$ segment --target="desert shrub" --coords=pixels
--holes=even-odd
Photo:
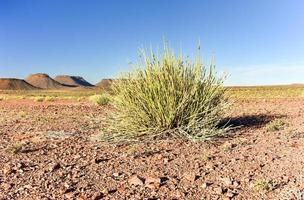
[[[185,138],[191,140],[203,140],[223,134],[228,129],[219,126],[222,117],[226,109],[228,104],[223,85],[224,77],[218,77],[215,71],[215,67],[212,63],[209,68],[202,64],[199,54],[196,59],[192,60],[181,55],[176,55],[166,44],[163,52],[153,53],[149,56],[143,51],[140,57],[140,61],[134,71],[125,74],[119,79],[113,83],[112,88],[115,95],[115,98],[113,103],[115,110],[109,118],[109,122],[108,133],[104,133],[102,139],[113,141],[129,141],[146,139],[151,137],[160,136],[171,136]]]
[[[16,142],[18,143],[14,143],[7,148],[7,151],[12,153],[15,154],[16,154],[22,151],[22,150],[25,145],[25,143],[23,142]]]
[[[271,191],[275,189],[277,185],[273,180],[259,179],[257,180],[256,180],[254,184],[254,188],[259,191],[263,190],[266,191]]]
[[[270,132],[272,132],[282,130],[288,125],[286,122],[280,119],[276,119],[270,122],[266,125],[266,130]]]
[[[86,100],[85,99],[85,97],[78,97],[77,100],[79,102]]]
[[[42,102],[46,99],[45,98],[41,96],[38,96],[33,99],[37,102]]]
[[[15,99],[20,100],[26,99],[26,97],[24,96],[16,96]]]
[[[105,94],[100,95],[96,94],[97,95],[93,95],[89,97],[89,100],[95,104],[97,105],[101,105],[101,106],[109,104],[110,100],[109,96]]]
[[[51,96],[46,96],[44,100],[47,101],[51,102],[55,101],[55,97]]]

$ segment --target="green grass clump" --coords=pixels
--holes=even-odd
[[[34,97],[34,100],[37,102],[42,102],[46,99],[45,98],[41,96],[36,96],[38,97]]]
[[[44,100],[46,101],[53,102],[55,101],[55,97],[51,96],[46,96]]]
[[[275,189],[277,185],[273,180],[257,179],[259,180],[256,180],[254,184],[254,188],[258,191],[271,191]]]
[[[103,95],[99,95],[95,94],[97,95],[93,95],[89,97],[89,100],[95,104],[98,105],[103,106],[109,104],[110,100],[109,96],[104,94]]]
[[[288,124],[284,121],[280,119],[276,119],[270,122],[266,125],[266,130],[270,132],[279,131],[284,129]]]
[[[164,51],[157,54],[152,53],[149,57],[143,51],[139,64],[138,69],[124,75],[118,80],[114,82],[112,88],[115,95],[114,104],[116,110],[109,120],[109,134],[104,133],[103,138],[111,141],[129,141],[136,140],[158,136],[172,136],[184,138],[190,140],[203,140],[223,134],[227,129],[218,127],[227,106],[227,99],[225,96],[225,89],[223,86],[224,77],[217,77],[213,64],[207,68],[202,63],[199,56],[196,60],[191,60],[181,55],[176,55],[166,44]]]

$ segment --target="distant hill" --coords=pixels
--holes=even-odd
[[[28,76],[25,80],[32,85],[39,88],[46,89],[62,89],[67,88],[69,87],[65,86],[51,78],[49,75],[42,73],[38,73],[36,74],[32,74]]]
[[[97,82],[96,86],[101,88],[105,90],[109,90],[111,86],[112,82],[113,84],[114,79],[102,79],[98,84]]]
[[[37,89],[39,88],[35,87],[27,82],[21,79],[9,78],[0,78],[0,90],[32,90]]]
[[[82,77],[78,76],[61,75],[59,75],[55,77],[54,80],[64,85],[74,87],[92,87],[95,85],[93,85],[87,81]]]

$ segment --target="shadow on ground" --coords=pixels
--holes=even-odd
[[[265,125],[266,124],[275,119],[283,118],[287,116],[283,115],[273,115],[260,114],[256,115],[250,115],[235,117],[231,118],[227,118],[221,121],[220,126],[229,126],[232,128],[258,128]]]

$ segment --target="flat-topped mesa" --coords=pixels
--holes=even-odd
[[[58,75],[53,79],[60,83],[67,86],[76,87],[94,87],[94,85],[93,85],[84,79],[83,77],[79,76],[60,75]]]
[[[35,87],[24,80],[20,79],[12,78],[0,78],[0,90],[34,90],[39,88]]]
[[[25,80],[32,85],[39,88],[46,89],[64,89],[65,87],[65,86],[51,78],[49,75],[42,73],[38,73],[36,74],[32,74],[28,76]]]

